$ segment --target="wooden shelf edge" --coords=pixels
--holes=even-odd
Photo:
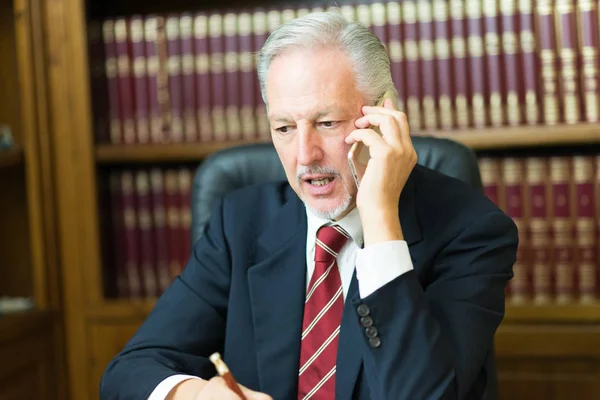
[[[113,145],[107,144],[97,145],[95,149],[96,160],[102,164],[106,164],[123,162],[127,163],[166,162],[175,162],[200,161],[215,152],[236,146],[268,142],[266,140],[252,140],[213,142],[181,143],[157,144],[123,145]]]
[[[0,168],[9,167],[19,165],[23,163],[24,154],[22,149],[18,148],[7,150],[0,150]]]
[[[600,125],[589,123],[580,124],[545,126],[524,126],[489,128],[458,130],[430,134],[433,136],[451,139],[462,143],[474,150],[490,150],[506,148],[526,148],[544,146],[575,145],[588,144],[600,144]]]
[[[562,305],[558,304],[536,305],[507,305],[505,315],[504,323],[549,323],[553,322],[562,323],[592,323],[596,322],[600,323],[600,302],[596,302],[589,304],[568,304]]]
[[[5,314],[0,314],[0,342],[2,342],[16,338],[30,332],[40,329],[46,329],[50,323],[51,324],[57,312],[50,310],[34,310],[36,309]]]
[[[414,135],[432,136],[451,139],[464,144],[474,150],[486,150],[548,146],[600,144],[600,124],[581,124],[546,126],[522,126],[457,130],[435,133],[423,132]],[[124,163],[173,162],[199,161],[217,151],[236,146],[257,143],[269,142],[269,138],[253,140],[184,143],[121,145],[101,144],[95,146],[95,155],[97,162],[101,164]]]

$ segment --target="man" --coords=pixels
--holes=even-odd
[[[494,334],[504,315],[504,287],[511,277],[518,239],[515,224],[479,192],[458,181],[417,165],[406,118],[388,99],[382,108],[373,106],[386,91],[393,89],[387,54],[381,42],[364,27],[345,21],[338,12],[314,14],[289,22],[272,34],[259,55],[258,71],[274,143],[289,182],[245,188],[224,198],[213,212],[202,239],[195,245],[187,267],[160,299],[140,330],[107,368],[101,386],[102,399],[239,399],[216,374],[208,356],[220,352],[249,399],[479,399],[486,386],[485,360],[492,346]],[[372,155],[358,191],[347,164],[347,152],[356,140],[368,146]],[[368,127],[379,126],[383,137]]]

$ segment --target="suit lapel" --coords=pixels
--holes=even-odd
[[[257,253],[258,263],[248,269],[248,278],[252,313],[255,335],[258,372],[261,390],[276,399],[296,398],[301,330],[305,293],[306,271],[306,216],[303,204],[293,192],[288,194],[288,201],[259,239]]]

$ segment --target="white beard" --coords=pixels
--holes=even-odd
[[[322,210],[311,207],[303,198],[302,200],[309,211],[318,217],[323,219],[334,220],[349,208],[352,202],[352,195],[349,187],[344,183],[345,196],[342,202],[339,204],[332,210]],[[303,175],[309,173],[315,173],[335,175],[337,179],[341,179],[341,175],[335,170],[333,168],[320,166],[314,167],[305,167],[307,166],[298,168],[297,175],[298,184],[301,185]]]
[[[304,201],[305,205],[309,210],[312,213],[316,216],[323,219],[334,220],[336,219],[344,212],[350,207],[352,201],[352,197],[347,189],[345,191],[345,197],[342,202],[337,205],[334,209],[330,210],[322,210],[311,207],[308,203]]]

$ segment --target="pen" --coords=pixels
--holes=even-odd
[[[216,352],[210,356],[210,361],[214,364],[216,369],[218,373],[225,381],[228,387],[233,391],[243,400],[247,400],[247,399],[242,392],[237,382],[234,378],[229,369],[225,363],[221,358],[220,353]]]

